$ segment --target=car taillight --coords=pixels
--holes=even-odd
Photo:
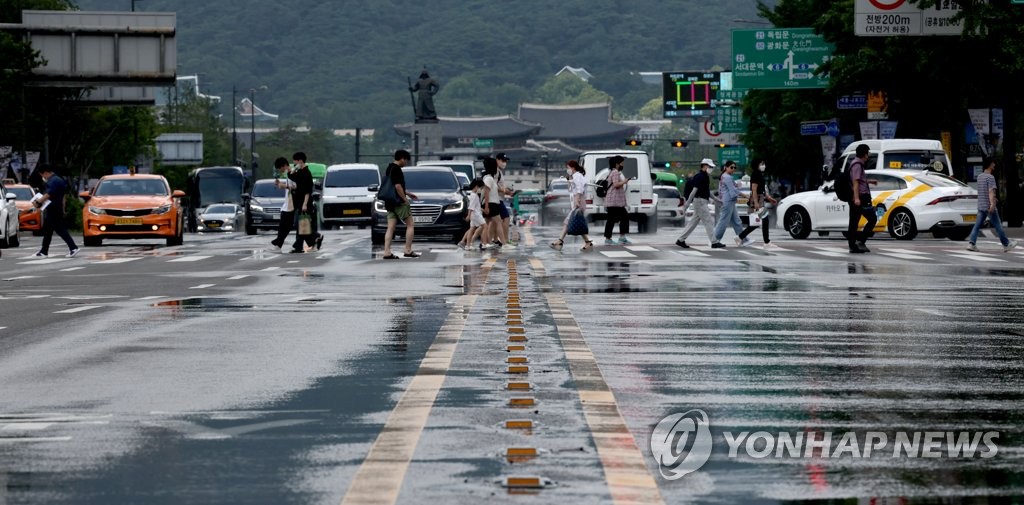
[[[559,196],[560,195],[556,195],[552,194],[553,195],[546,195],[544,198],[545,201],[549,201],[557,199]]]
[[[591,205],[589,204],[593,204],[594,200],[590,199],[587,199],[586,202],[586,204]]]
[[[641,199],[641,204],[645,204],[644,205],[653,203],[653,199]]]
[[[927,205],[934,205],[940,203],[946,203],[955,201],[959,199],[977,199],[977,195],[954,195],[950,196],[946,196],[937,198],[929,202]]]

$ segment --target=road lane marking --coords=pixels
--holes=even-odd
[[[645,504],[665,504],[656,482],[648,470],[643,455],[619,410],[613,393],[604,379],[596,360],[563,296],[558,293],[546,293],[545,297],[580,398],[582,408],[604,470],[606,481],[614,503],[618,505]],[[542,263],[531,260],[536,278],[545,278],[546,274]]]
[[[23,422],[19,423],[13,423],[4,425],[0,430],[1,431],[39,431],[44,430],[53,425],[53,423],[41,422]]]
[[[116,258],[91,262],[91,263],[96,264],[119,264],[131,262],[143,259],[140,257],[123,257],[121,258]]]
[[[626,246],[625,249],[636,252],[658,252],[658,249],[650,246],[642,245],[637,246]]]
[[[87,268],[83,266],[78,266],[76,267],[72,267],[61,269],[58,271],[64,272],[68,272],[75,271]]]
[[[69,261],[69,258],[45,258],[33,260],[22,261],[17,264],[21,265],[41,265],[60,262]]]
[[[890,257],[915,261],[926,261],[930,258],[916,254],[911,254],[895,252],[883,251],[879,251],[878,254]]]
[[[229,277],[225,280],[240,280],[251,276],[244,274],[240,274],[242,275],[237,275],[230,277]]]
[[[205,289],[211,287],[216,286],[216,284],[202,284],[194,286],[187,288],[190,289]]]
[[[695,250],[680,250],[678,251],[670,251],[676,254],[685,256],[696,257],[709,257],[710,255],[706,253]]]
[[[262,271],[272,271],[280,269],[280,267],[274,266],[270,266],[272,267],[267,267],[261,270]]]
[[[85,305],[81,306],[72,308],[58,311],[55,311],[54,314],[68,314],[82,312],[94,309],[100,308],[103,306],[95,305]]]
[[[940,311],[932,309],[916,308],[916,311],[931,315],[942,317],[949,317],[950,314]]]
[[[428,350],[418,370],[390,415],[354,478],[342,501],[342,505],[369,504],[391,505],[396,502],[412,458],[436,398],[444,382],[457,345],[461,337],[470,311],[477,301],[477,295],[462,295],[458,299]]]
[[[1005,262],[1005,260],[981,254],[977,254],[963,253],[958,252],[956,253],[951,253],[950,256],[973,260],[973,261],[988,262]]]
[[[0,444],[27,443],[35,443],[56,442],[69,441],[73,439],[67,435],[62,437],[13,437],[9,438],[5,437],[0,437]]]
[[[2,279],[5,281],[11,281],[29,279],[35,278],[38,276],[34,276],[26,275],[24,276],[20,276]]]
[[[190,256],[185,256],[166,261],[168,262],[195,262],[207,259],[213,257],[208,255],[194,255]]]
[[[153,296],[149,296],[138,298],[136,299],[139,301],[153,300],[158,299],[167,298],[167,296],[161,295],[151,295]]]
[[[605,256],[611,258],[636,258],[637,256],[627,251],[599,251]]]

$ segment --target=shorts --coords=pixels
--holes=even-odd
[[[488,203],[489,214],[485,217],[490,218],[500,216],[501,212],[501,205],[496,203]]]
[[[483,226],[486,222],[482,214],[480,213],[472,213],[470,223],[472,227],[478,227]]]
[[[510,214],[508,208],[504,202],[503,200],[500,204],[500,208],[499,212],[500,216],[502,219],[506,219],[510,217]]]
[[[411,217],[411,207],[408,202],[404,202],[393,209],[387,211],[387,219],[394,219],[400,221],[405,221]]]

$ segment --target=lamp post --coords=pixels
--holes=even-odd
[[[231,165],[238,165],[237,142],[237,99],[236,97],[237,91],[236,87],[233,83],[232,92],[232,156]]]
[[[263,85],[254,88],[250,88],[250,117],[251,121],[250,154],[250,160],[249,167],[252,172],[252,178],[257,178],[255,162],[256,157],[255,150],[256,141],[255,130],[255,118],[256,108],[254,100],[256,90],[262,91],[267,89],[267,85]]]
[[[544,173],[545,179],[544,186],[543,190],[546,192],[548,188],[549,184],[548,165],[548,153],[542,153],[541,157],[544,168]]]

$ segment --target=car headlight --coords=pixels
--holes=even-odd
[[[106,211],[102,208],[93,206],[89,206],[88,209],[91,214],[98,215],[105,215]]]
[[[263,207],[258,205],[250,204],[250,211],[253,212],[264,212],[264,208]]]
[[[164,214],[170,211],[172,206],[168,204],[154,209],[152,213],[155,214]]]
[[[386,213],[387,211],[382,200],[375,200],[374,204],[374,208],[376,212],[381,213]]]
[[[457,213],[462,211],[464,207],[464,201],[460,200],[454,204],[450,204],[444,207],[444,213]]]

